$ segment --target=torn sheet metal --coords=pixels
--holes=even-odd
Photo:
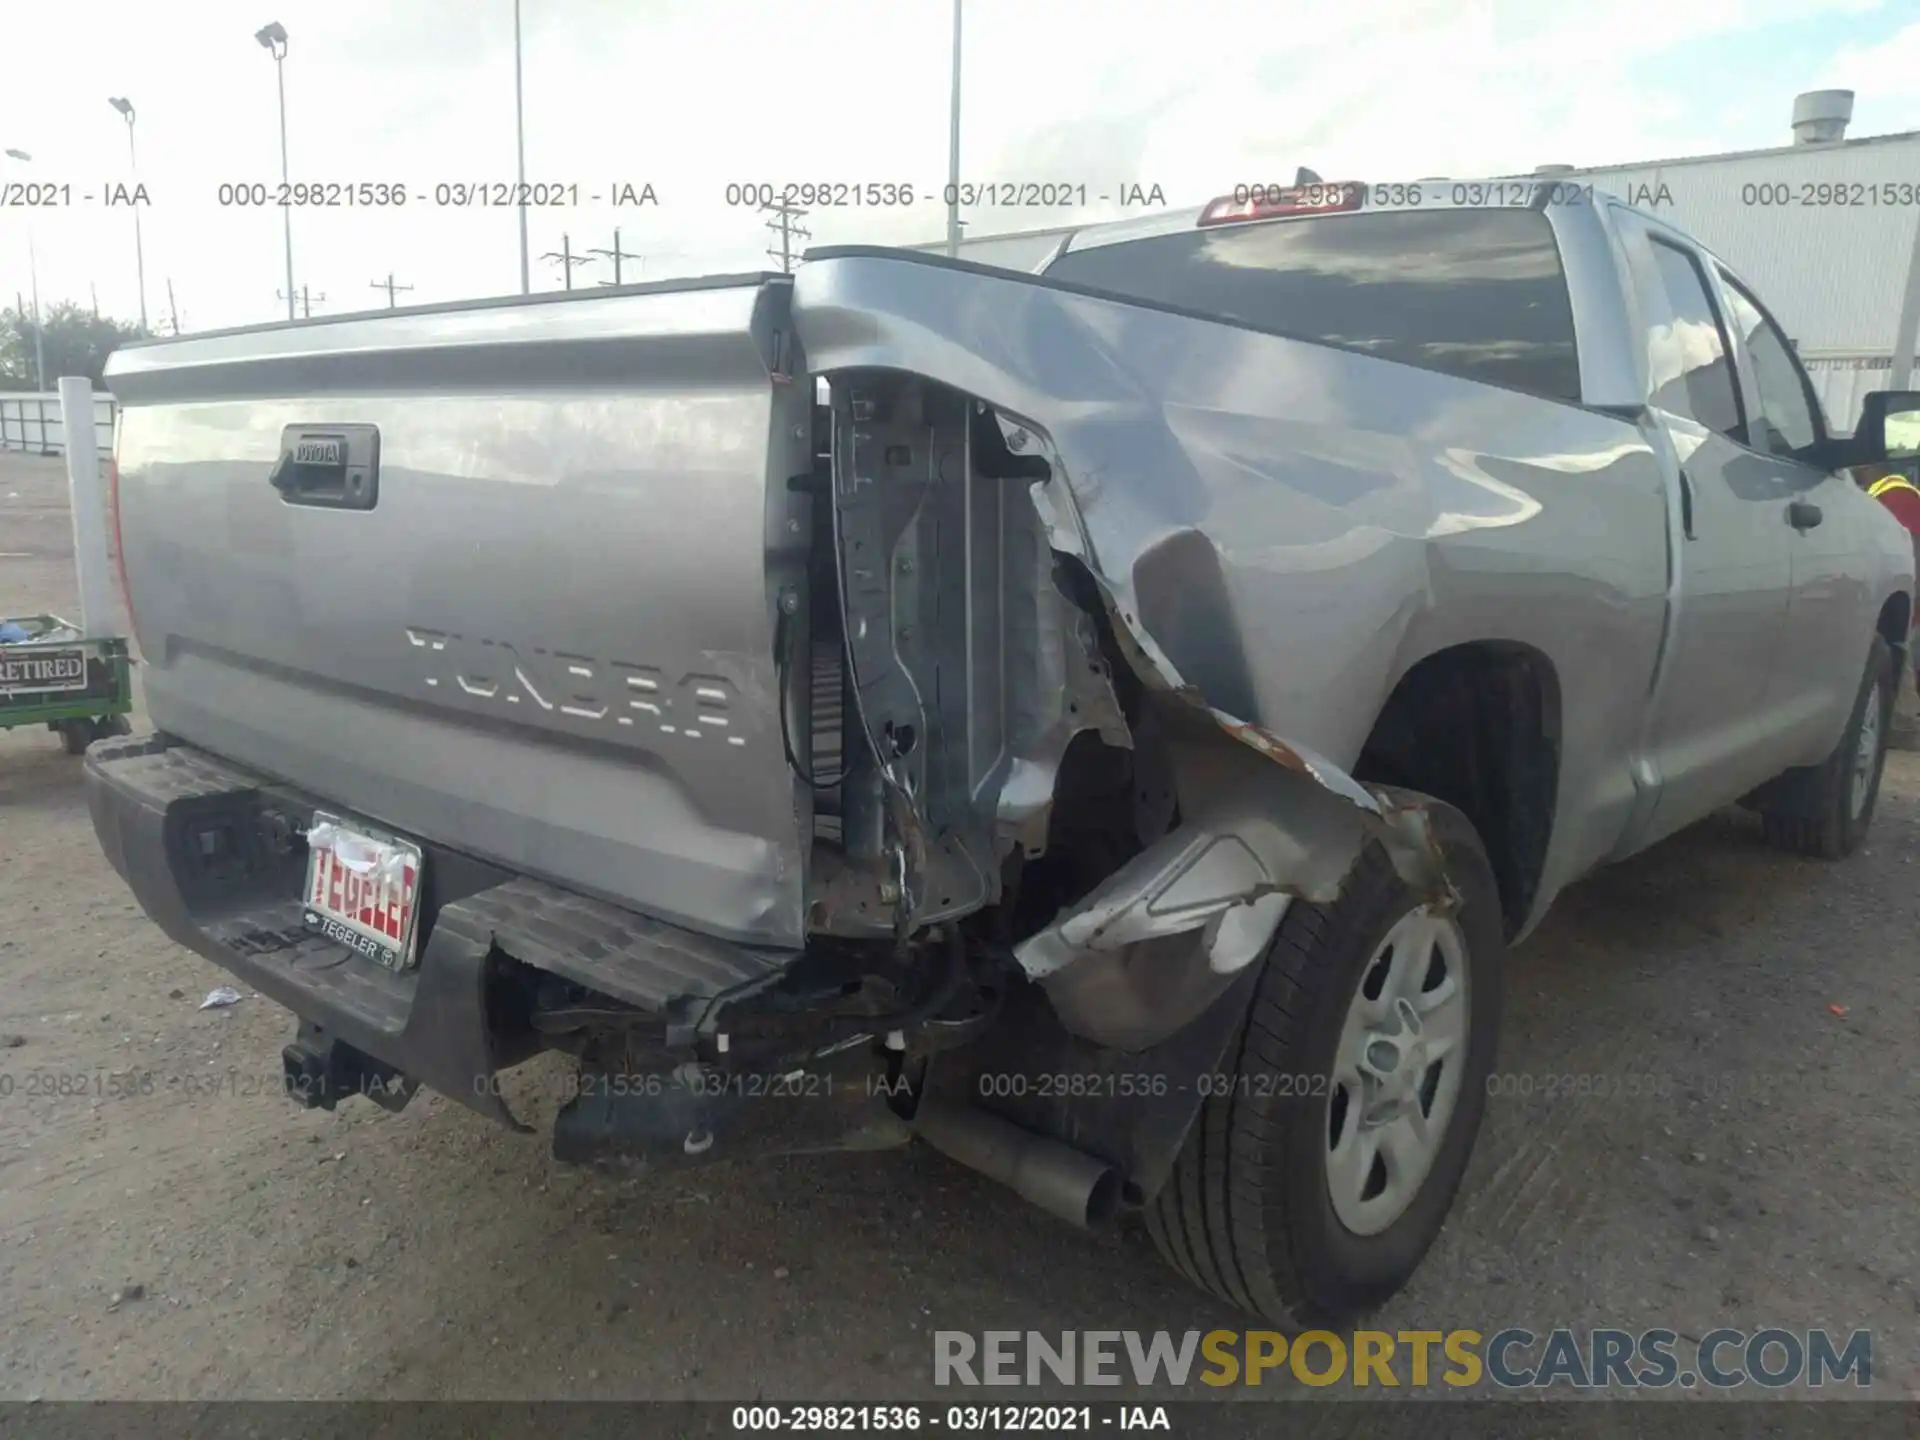
[[[1091,551],[1067,475],[1056,455],[1052,479],[1032,486],[1033,500],[1056,549],[1082,560],[1099,588],[1113,632],[1132,668],[1148,688],[1167,693],[1207,715],[1225,734],[1288,770],[1301,774],[1371,818],[1373,837],[1381,841],[1403,879],[1438,902],[1451,904],[1456,897],[1444,874],[1444,861],[1424,810],[1388,803],[1318,752],[1213,707],[1197,688],[1187,683],[1151,635],[1131,619],[1138,609]]]
[[[1218,730],[1273,765],[1187,779],[1202,811],[1148,847],[1067,912],[1016,947],[1016,958],[1030,977],[1045,984],[1055,1009],[1070,1030],[1101,1043],[1132,1050],[1158,1042],[1203,1010],[1237,972],[1265,952],[1293,897],[1331,904],[1368,840],[1379,840],[1401,877],[1438,907],[1458,905],[1427,810],[1374,793],[1321,754],[1210,705],[1133,617],[1138,609],[1096,562],[1056,456],[1054,477],[1032,489],[1054,547],[1081,560],[1096,583],[1125,660],[1149,689],[1206,716]]]
[[[1008,451],[1045,458],[1046,477],[1025,483],[1049,552],[1083,567],[1099,596],[1118,655],[1149,693],[1149,707],[1199,721],[1201,739],[1185,762],[1222,770],[1180,784],[1181,826],[1017,949],[1023,967],[1043,981],[1070,1028],[1107,1044],[1175,1028],[1204,994],[1265,947],[1290,895],[1330,899],[1368,841],[1380,842],[1400,875],[1431,903],[1458,904],[1424,809],[1374,793],[1318,751],[1248,721],[1260,712],[1261,677],[1292,658],[1287,647],[1236,622],[1235,605],[1260,603],[1246,585],[1289,573],[1281,562],[1234,560],[1219,525],[1243,525],[1248,554],[1299,547],[1304,525],[1326,546],[1329,520],[1350,536],[1399,535],[1404,527],[1349,521],[1359,506],[1393,519],[1386,493],[1406,477],[1381,465],[1352,419],[1345,359],[1321,350],[1065,294],[1040,286],[924,265],[880,253],[840,255],[803,267],[795,282],[795,319],[818,374],[900,373],[929,379],[991,407]],[[1335,670],[1348,638],[1366,647],[1404,618],[1420,555],[1401,546],[1347,589],[1339,625],[1316,620],[1307,679]],[[1043,818],[1047,756],[1037,768],[1000,774],[999,841],[1025,843]],[[1379,707],[1351,683],[1328,701],[1317,737]],[[1169,416],[1207,414],[1220,422],[1199,437],[1174,429]],[[1306,480],[1275,475],[1282,458],[1296,469],[1304,453],[1318,469]],[[1371,402],[1372,369],[1351,379],[1350,398]],[[1364,670],[1384,675],[1391,656],[1381,653]],[[1287,414],[1271,411],[1273,394],[1287,394]],[[1414,452],[1395,441],[1394,467]],[[1276,365],[1296,384],[1275,385]]]
[[[1067,1029],[1103,1044],[1132,1050],[1156,1043],[1200,1013],[1239,971],[1263,954],[1294,897],[1325,904],[1336,899],[1360,851],[1385,822],[1302,769],[1253,763],[1224,747],[1213,747],[1211,754],[1189,758],[1187,788],[1212,797],[1212,804],[1154,842],[1075,905],[1014,949],[1026,974],[1043,984]],[[1194,774],[1195,766],[1212,766],[1214,774]]]
[[[1016,947],[1015,954],[1031,978],[1042,979],[1093,952],[1113,952],[1144,941],[1204,930],[1202,948],[1213,971],[1229,975],[1244,966],[1265,945],[1285,909],[1281,886],[1289,881],[1275,855],[1262,855],[1256,847],[1262,837],[1210,826],[1184,826],[1116,872],[1079,905]]]

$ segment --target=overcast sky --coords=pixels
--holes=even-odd
[[[1857,91],[1853,136],[1920,128],[1920,0],[1277,0],[967,0],[961,169],[970,180],[1059,182],[1098,193],[1158,185],[1171,205],[1196,204],[1246,181],[1285,180],[1303,163],[1332,179],[1515,172],[1548,162],[1594,165],[1787,143],[1793,95],[1829,85]],[[291,168],[294,180],[400,182],[416,197],[401,209],[304,209],[293,212],[294,273],[320,314],[385,304],[371,283],[393,273],[407,304],[517,291],[518,235],[513,209],[435,208],[436,183],[514,178],[512,0],[3,0],[0,147],[30,151],[31,165],[0,159],[0,179],[69,183],[72,206],[32,211],[41,305],[69,298],[125,319],[139,316],[132,212],[101,206],[103,188],[130,178],[126,127],[107,97],[126,95],[136,107],[148,318],[161,325],[170,279],[185,328],[269,321],[285,311],[280,211],[221,206],[219,185],[280,180],[275,65],[253,31],[275,19],[291,34],[285,69]],[[726,205],[728,182],[833,181],[911,184],[925,197],[911,209],[813,211],[813,243],[933,241],[943,234],[951,6],[938,0],[523,0],[527,178],[580,186],[579,206],[530,212],[535,289],[560,288],[559,266],[539,258],[563,243],[638,252],[641,279],[762,268],[770,238],[760,214]],[[0,208],[0,305],[29,288],[27,213]],[[999,209],[968,215],[972,235],[1116,216],[1096,203],[1088,211]],[[659,205],[618,211],[588,196],[652,184]],[[576,286],[612,277],[609,262],[577,267]]]

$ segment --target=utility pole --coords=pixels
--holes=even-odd
[[[92,315],[95,320],[98,320],[99,316],[97,297],[97,287],[95,282],[90,281],[89,284],[91,303]]]
[[[395,291],[412,290],[412,285],[396,284],[390,271],[385,281],[376,280],[370,283],[370,288],[383,289],[387,292],[389,308],[396,308]]]
[[[144,259],[139,204],[130,205],[133,213],[136,243],[136,258],[141,314],[140,324],[142,332],[148,332],[148,319],[144,281]],[[110,97],[110,105],[121,114],[127,125],[131,177],[137,190],[138,186],[137,156],[134,138],[135,108],[126,97]]]
[[[959,205],[962,44],[962,0],[953,0],[953,15],[951,61],[948,201],[947,252],[950,257],[957,256],[962,224]]]
[[[297,301],[301,308],[301,318],[311,318],[311,302],[316,299],[324,302],[327,298],[324,293],[313,295],[309,293],[309,287],[303,283],[297,292],[280,295],[288,301],[290,319],[293,318],[293,306]]]
[[[570,235],[563,233],[563,241],[562,250],[558,252],[547,252],[541,258],[545,260],[558,261],[562,268],[566,291],[572,289],[571,279],[574,266],[590,263],[590,256],[572,254],[570,243]]]
[[[622,274],[621,261],[623,257],[639,260],[644,260],[642,255],[632,252],[623,252],[620,247],[620,233],[617,227],[613,233],[613,249],[596,248],[588,253],[593,255],[610,257],[613,263],[614,275],[612,282],[600,281],[602,285],[610,283],[618,287],[622,282]]]
[[[180,332],[180,324],[170,277],[166,281],[167,288],[168,304],[172,334],[177,337]]]
[[[283,184],[290,181],[287,142],[286,103],[284,80],[284,62],[288,46],[288,34],[280,22],[271,22],[255,33],[255,38],[275,59],[279,104],[279,121]],[[291,206],[282,206],[288,313],[289,321],[294,318],[293,264],[291,242]]]
[[[810,212],[787,202],[762,206],[773,217],[766,222],[767,228],[778,234],[779,250],[769,249],[765,253],[779,261],[783,272],[792,273],[793,239],[810,239],[810,232],[795,223]]]
[[[32,316],[34,331],[35,383],[37,392],[45,393],[46,381],[43,347],[43,328],[38,299],[36,251],[31,207],[26,212],[26,233],[29,261],[30,292],[32,297]],[[32,162],[32,154],[11,146],[4,151],[5,157],[24,163]]]
[[[528,251],[528,218],[527,214],[522,73],[522,33],[520,0],[514,0],[514,60],[518,215],[520,294],[530,294],[530,281]]]

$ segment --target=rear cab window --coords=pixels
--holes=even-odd
[[[1749,446],[1780,457],[1804,461],[1822,439],[1823,428],[1813,388],[1787,339],[1748,289],[1723,267],[1716,267],[1723,283],[1734,326],[1752,364],[1760,409],[1750,426]]]
[[[1047,268],[1045,276],[1133,299],[1194,312],[1556,400],[1580,404],[1581,390],[1575,331],[1565,274],[1548,216],[1532,209],[1462,208],[1308,216],[1207,228],[1068,251]]]
[[[1655,234],[1649,240],[1670,320],[1654,327],[1649,348],[1653,407],[1690,420],[1743,444],[1745,423],[1727,334],[1697,257]]]

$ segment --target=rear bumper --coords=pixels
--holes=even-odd
[[[541,1046],[497,1001],[512,961],[547,972],[669,1017],[681,1006],[763,978],[792,959],[788,952],[754,950],[693,933],[505,872],[426,841],[419,964],[397,973],[306,930],[300,900],[307,854],[299,832],[327,802],[160,736],[144,736],[93,746],[84,765],[89,810],[103,851],[148,915],[174,940],[213,961],[331,1037],[494,1119],[516,1124],[490,1083],[497,1070],[526,1058]]]

